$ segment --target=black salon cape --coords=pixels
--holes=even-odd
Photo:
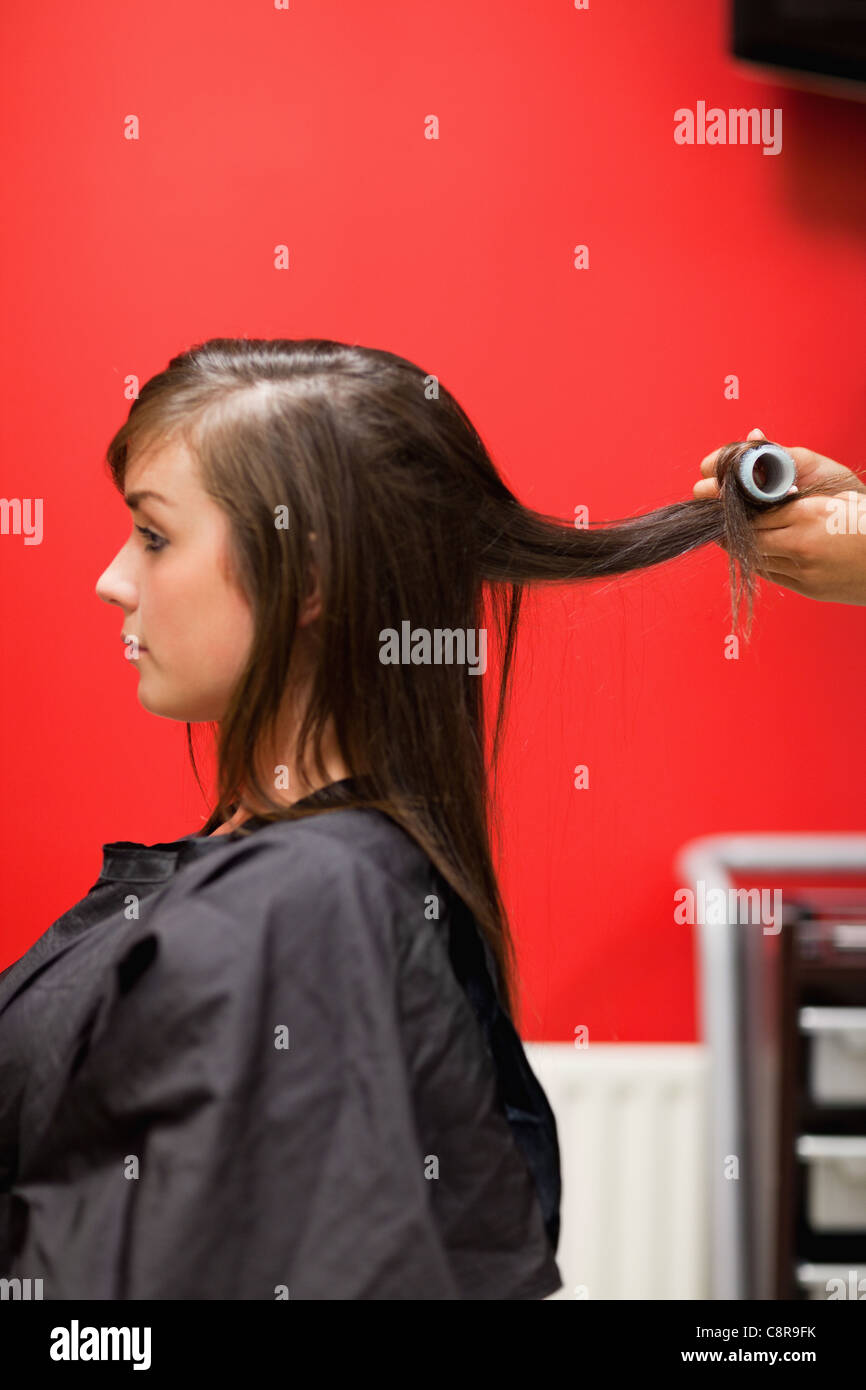
[[[98,882],[0,977],[0,1276],[43,1281],[44,1299],[542,1299],[563,1285],[556,1263],[561,1175],[554,1117],[515,1032],[492,992],[489,951],[468,912],[410,836],[378,810],[340,808],[293,823],[259,824],[250,835],[195,836],[153,845],[107,843]],[[439,921],[424,916],[431,894],[441,904]]]

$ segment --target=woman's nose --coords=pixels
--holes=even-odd
[[[137,605],[137,590],[133,579],[124,573],[121,563],[121,556],[119,553],[98,579],[94,590],[100,599],[111,604],[117,604],[131,612]]]

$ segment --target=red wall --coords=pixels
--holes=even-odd
[[[184,727],[146,714],[118,639],[120,615],[95,599],[94,582],[125,537],[129,519],[100,466],[106,442],[125,417],[124,377],[147,378],[184,347],[213,335],[324,336],[389,348],[438,373],[466,407],[516,492],[535,507],[570,518],[580,502],[599,520],[690,497],[701,456],[757,425],[778,442],[808,445],[856,468],[866,467],[863,344],[866,107],[768,82],[726,57],[728,11],[721,1],[622,5],[443,0],[432,9],[395,0],[325,6],[150,1],[145,12],[96,0],[81,8],[49,0],[3,16],[2,120],[6,191],[2,443],[4,496],[44,498],[44,543],[2,535],[4,846],[1,966],[14,959],[96,879],[103,841],[168,839],[196,828],[205,810],[184,759]],[[863,729],[865,612],[764,587],[753,639],[737,663],[723,659],[729,625],[726,557],[715,547],[626,580],[540,593],[528,610],[508,743],[504,888],[521,946],[527,1038],[567,1039],[584,1023],[595,1041],[686,1041],[696,1036],[692,929],[673,925],[673,854],[690,837],[721,831],[860,830],[866,817],[866,740]],[[674,144],[674,110],[697,105],[783,109],[783,149]],[[590,789],[572,789],[575,764],[589,764]],[[272,268],[277,243],[290,246],[290,270]],[[590,246],[590,269],[573,269],[573,247]],[[122,138],[127,115],[140,117],[140,140]],[[740,377],[740,400],[723,397],[729,373]],[[423,138],[428,115],[440,118],[439,141]]]

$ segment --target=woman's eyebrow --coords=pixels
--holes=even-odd
[[[146,489],[124,495],[124,500],[127,506],[133,510],[137,509],[141,501],[145,498],[152,498],[168,506],[174,505],[171,501],[156,491]]]

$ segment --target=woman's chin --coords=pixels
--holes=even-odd
[[[208,722],[217,722],[222,715],[219,711],[222,707],[211,701],[204,702],[186,699],[173,699],[169,696],[160,697],[153,689],[148,689],[148,681],[140,680],[137,693],[140,705],[146,710],[156,716],[189,723]]]
[[[186,721],[189,717],[182,705],[165,698],[161,698],[152,691],[148,690],[146,681],[140,681],[138,689],[138,699],[141,706],[148,712],[160,717]]]

